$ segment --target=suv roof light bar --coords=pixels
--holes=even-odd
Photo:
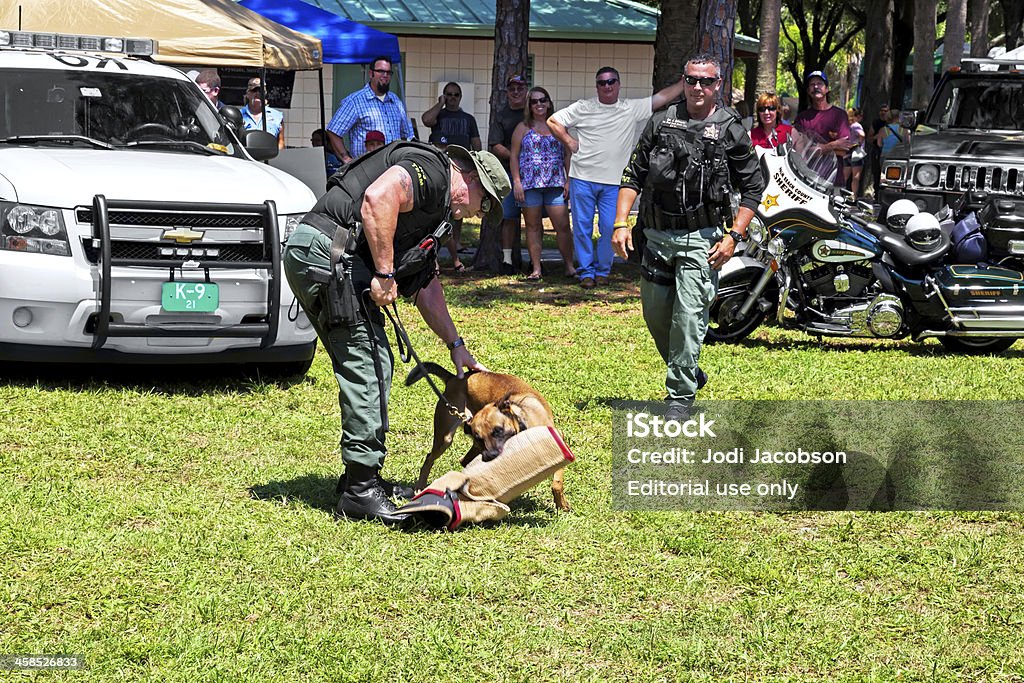
[[[51,33],[40,32],[0,30],[0,48],[56,50],[71,50],[94,51],[123,54],[139,57],[151,57],[156,53],[157,45],[156,40],[148,39]]]
[[[989,58],[967,57],[961,59],[962,64],[966,70],[975,71],[991,71],[1004,70],[1013,71],[1024,68],[1024,58],[1017,56],[1006,58],[1001,57]]]

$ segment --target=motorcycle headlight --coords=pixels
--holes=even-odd
[[[939,178],[939,170],[937,166],[933,164],[923,164],[918,166],[915,172],[915,180],[918,185],[925,187],[931,187],[937,185]]]
[[[785,249],[785,245],[781,238],[775,238],[768,242],[768,251],[771,256],[777,259],[782,255]]]
[[[760,245],[764,240],[766,231],[762,224],[756,218],[748,224],[747,237],[752,243]]]
[[[0,228],[0,249],[65,256],[71,255],[69,242],[60,209],[5,202],[0,202],[0,214],[2,221]]]

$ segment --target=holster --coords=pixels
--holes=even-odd
[[[308,268],[311,279],[324,285],[324,304],[321,322],[329,329],[345,326],[353,326],[365,321],[363,312],[352,276],[352,259],[357,243],[359,231],[358,225],[352,228],[339,224],[329,217],[319,213],[310,212],[301,221],[315,228],[332,239],[330,272],[317,268]]]
[[[649,245],[645,245],[641,265],[641,277],[646,280],[655,284],[674,288],[676,283],[675,276],[675,271],[673,265],[664,261],[650,249]]]
[[[509,514],[508,503],[574,460],[574,456],[553,427],[535,427],[523,431],[507,441],[501,455],[486,463],[478,456],[460,472],[449,472],[436,480],[397,511],[409,514],[429,527],[455,529],[464,523],[500,520]]]

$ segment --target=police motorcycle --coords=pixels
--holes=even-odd
[[[707,342],[733,342],[746,337],[770,317],[783,327],[796,328],[814,336],[937,339],[949,350],[962,353],[998,353],[1010,347],[1017,338],[1024,337],[1024,276],[1020,269],[987,264],[979,257],[977,240],[962,240],[955,245],[951,237],[958,226],[947,209],[938,216],[918,211],[913,202],[894,202],[887,212],[885,224],[875,221],[869,206],[852,202],[848,193],[837,192],[834,183],[838,171],[835,156],[810,137],[795,133],[787,143],[773,150],[759,150],[767,187],[748,232],[746,251],[727,262],[720,277],[718,294],[711,307]]]

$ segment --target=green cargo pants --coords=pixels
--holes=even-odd
[[[657,348],[667,367],[666,381],[667,399],[691,405],[694,399],[697,384],[696,375],[701,347],[708,327],[709,311],[717,290],[719,273],[707,263],[708,251],[722,236],[722,228],[711,227],[693,232],[660,231],[648,228],[645,232],[648,247],[662,262],[671,266],[675,280],[675,285],[661,285],[642,279],[640,288],[643,316]]]
[[[290,287],[312,323],[331,360],[338,385],[342,432],[341,445],[343,461],[373,467],[382,466],[386,455],[385,440],[378,379],[374,361],[375,347],[384,384],[385,401],[389,398],[393,369],[393,356],[380,316],[369,322],[328,329],[324,310],[326,285],[315,282],[306,269],[310,266],[330,271],[331,240],[314,228],[301,223],[286,243],[283,256],[284,271]],[[369,287],[371,273],[361,259],[353,258],[352,275],[356,291],[361,292]]]

